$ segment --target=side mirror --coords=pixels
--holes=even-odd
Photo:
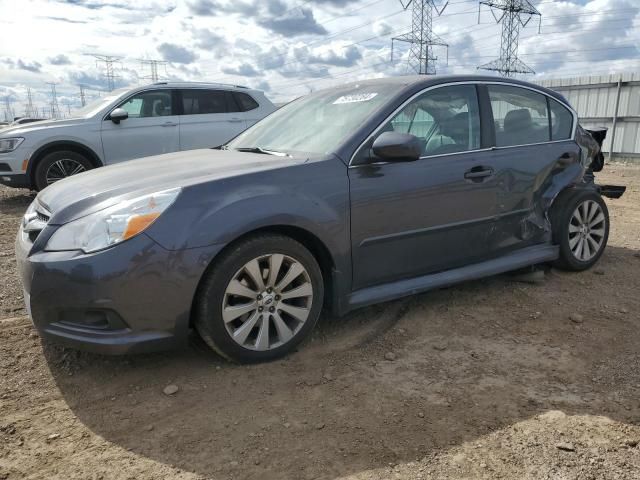
[[[125,110],[121,108],[115,108],[110,114],[109,119],[114,123],[119,125],[120,121],[124,120],[128,118],[128,112]]]
[[[384,132],[376,138],[372,146],[372,150],[375,155],[386,161],[414,161],[419,159],[422,153],[422,145],[418,137],[411,134],[395,132]]]

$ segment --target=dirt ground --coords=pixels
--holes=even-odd
[[[629,190],[621,200],[608,200],[613,225],[608,249],[595,269],[577,275],[550,270],[540,284],[528,284],[506,275],[360,310],[342,319],[323,318],[313,337],[298,352],[281,361],[257,366],[233,366],[208,351],[196,337],[181,351],[124,358],[99,357],[42,343],[25,316],[13,258],[13,242],[19,219],[33,196],[26,192],[0,189],[0,265],[2,269],[0,324],[0,479],[310,479],[314,478],[385,479],[640,479],[640,166],[612,164],[599,177],[600,182],[626,184]],[[171,396],[162,392],[171,383],[180,389]]]

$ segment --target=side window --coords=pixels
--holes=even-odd
[[[244,93],[238,92],[233,92],[233,95],[236,100],[236,102],[239,106],[242,111],[249,111],[258,108],[259,104],[249,95]]]
[[[128,112],[130,118],[140,118],[157,117],[173,115],[171,94],[171,90],[152,90],[137,94],[127,100],[118,106]]]
[[[497,85],[489,85],[488,89],[492,108],[496,135],[496,146],[501,147],[545,142],[550,140],[549,121],[546,96],[529,90],[517,87]]]
[[[181,92],[184,115],[210,114],[219,113],[227,113],[227,105],[224,91],[199,89],[182,89]]]
[[[571,138],[573,126],[573,115],[568,109],[558,102],[550,98],[549,101],[551,117],[551,140],[566,140]]]
[[[433,89],[416,98],[382,128],[381,132],[394,131],[413,134],[423,142],[423,156],[436,155],[474,150],[480,148],[480,122],[476,89],[474,85],[459,85]]]

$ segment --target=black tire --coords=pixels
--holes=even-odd
[[[252,363],[270,361],[281,357],[292,351],[311,331],[316,324],[322,308],[324,293],[324,287],[321,269],[313,255],[300,243],[287,236],[266,233],[254,236],[235,244],[211,265],[205,274],[196,294],[194,325],[199,334],[210,347],[225,358],[240,363]],[[237,278],[237,274],[251,261],[272,254],[281,254],[293,259],[304,267],[310,281],[313,293],[307,318],[292,337],[284,344],[262,351],[246,348],[235,341],[228,330],[222,314],[225,298],[225,293],[231,281]],[[270,317],[268,331],[273,333],[275,328],[271,326],[274,318]],[[250,329],[253,335],[257,326]],[[259,271],[264,276],[263,270]]]
[[[62,170],[58,176],[63,179],[66,176],[70,176],[76,169],[78,173],[94,168],[90,160],[83,155],[74,151],[66,150],[60,150],[48,154],[39,160],[35,168],[34,181],[36,190],[40,191],[49,185],[48,177],[56,173],[61,169],[56,166],[62,164],[65,171],[70,175],[62,175]]]
[[[555,200],[550,213],[550,218],[552,225],[553,240],[560,248],[560,257],[552,264],[558,268],[571,271],[582,271],[590,268],[598,261],[607,245],[609,230],[609,213],[605,202],[597,191],[590,189],[573,189],[563,191]],[[573,240],[575,236],[582,234],[571,231],[582,227],[572,218],[578,206],[593,206],[589,202],[595,202],[600,209],[592,221],[599,217],[599,211],[603,216],[602,222],[586,227],[592,239],[601,239],[598,249],[593,247],[593,243],[589,242],[590,251],[595,251],[595,254],[591,253],[588,259],[581,259],[574,251],[577,247]],[[596,236],[595,231],[602,232]]]

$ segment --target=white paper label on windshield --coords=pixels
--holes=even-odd
[[[364,93],[362,94],[355,94],[342,96],[335,100],[332,104],[345,104],[350,103],[365,102],[370,100],[377,96],[377,93]]]

